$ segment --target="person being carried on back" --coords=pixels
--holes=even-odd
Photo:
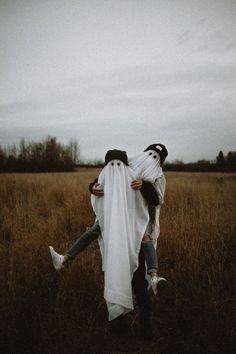
[[[160,231],[159,224],[159,220],[160,208],[163,203],[166,182],[161,166],[165,159],[168,153],[164,145],[160,144],[152,144],[142,153],[134,156],[127,160],[127,156],[124,151],[116,150],[109,150],[106,155],[105,160],[105,165],[113,159],[118,159],[131,167],[137,177],[131,183],[131,188],[140,191],[143,197],[146,202],[149,214],[149,218],[147,226],[142,239],[142,250],[145,256],[147,268],[147,273],[150,277],[150,284],[155,294],[157,293],[157,286],[159,282],[167,281],[166,279],[158,276],[157,272],[158,268],[156,250],[156,243]],[[97,239],[101,232],[98,221],[96,221],[94,225],[82,235],[65,255],[61,255],[55,252],[52,246],[49,247],[55,269],[59,270],[70,260],[74,259],[76,255],[85,249],[93,240]],[[90,184],[89,189],[92,194],[97,197],[103,197],[104,193],[103,186],[98,183],[98,179],[96,179]]]

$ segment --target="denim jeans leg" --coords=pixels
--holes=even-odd
[[[142,243],[142,248],[144,253],[147,266],[147,269],[148,273],[157,272],[158,267],[157,256],[155,248],[152,240],[147,241],[143,242]]]
[[[95,222],[95,224],[79,237],[73,245],[66,254],[72,260],[76,257],[78,253],[82,252],[90,243],[97,239],[100,234],[100,228],[98,222]]]
[[[151,239],[151,236],[151,235],[153,231],[153,224],[151,220],[150,218],[144,234],[149,235]]]

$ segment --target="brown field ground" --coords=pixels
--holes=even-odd
[[[75,173],[47,174],[0,174],[0,337],[0,352],[5,354],[30,353],[51,354],[58,353],[196,353],[233,353],[236,333],[236,241],[235,213],[236,195],[236,174],[212,174],[166,173],[167,187],[165,202],[161,214],[161,233],[158,243],[158,251],[160,274],[168,279],[170,290],[167,298],[159,298],[150,293],[151,300],[154,331],[154,341],[144,341],[133,335],[138,319],[137,308],[129,316],[131,333],[120,336],[111,333],[107,321],[106,307],[103,298],[103,275],[101,271],[101,259],[96,241],[61,273],[54,272],[47,247],[51,244],[62,254],[95,219],[90,206],[88,183],[98,174],[99,170],[93,169],[82,169]]]

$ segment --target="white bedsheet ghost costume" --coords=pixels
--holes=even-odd
[[[121,315],[133,310],[132,288],[131,283],[134,271],[138,268],[138,257],[143,236],[148,223],[149,217],[147,207],[140,191],[136,191],[131,188],[131,182],[137,178],[132,169],[119,160],[112,160],[102,170],[98,178],[98,182],[103,186],[104,192],[104,197],[91,196],[91,200],[93,208],[100,226],[102,236],[98,239],[102,256],[102,265],[104,273],[104,297],[107,304],[110,321]]]
[[[156,190],[158,194],[159,200],[159,205],[155,207],[155,223],[153,228],[152,237],[155,249],[157,244],[157,240],[160,233],[160,227],[159,220],[161,205],[163,204],[166,185],[166,180],[164,174],[160,165],[160,155],[156,151],[152,150],[148,150],[137,155],[130,157],[128,160],[129,165],[135,173],[137,177],[145,181],[152,183]],[[161,149],[159,145],[157,145],[156,148]]]

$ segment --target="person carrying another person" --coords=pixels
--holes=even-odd
[[[150,276],[150,283],[155,294],[157,285],[160,281],[165,281],[165,279],[157,276],[157,261],[155,247],[157,238],[159,234],[159,214],[165,191],[165,179],[161,167],[168,153],[165,147],[160,144],[152,144],[144,152],[133,157],[128,160],[125,152],[117,150],[111,150],[107,152],[105,159],[105,166],[104,170],[110,168],[110,173],[116,170],[120,171],[122,166],[123,172],[126,171],[122,176],[118,173],[121,184],[126,180],[126,189],[128,185],[134,190],[140,191],[146,203],[146,208],[149,212],[146,223],[145,230],[142,231],[142,236],[141,249],[138,245],[140,252],[144,253],[147,266],[147,271]],[[109,213],[111,209],[111,205],[116,205],[117,201],[112,200],[111,196],[115,195],[112,191],[117,183],[117,177],[114,179],[117,173],[113,174],[113,181],[106,170],[106,174],[109,187],[106,188],[106,183],[103,185],[102,175],[104,178],[104,171],[102,171],[99,179],[90,184],[90,190],[92,193],[92,198],[98,206],[104,194],[104,185],[108,194],[111,194],[109,198],[108,206],[105,213],[103,205],[103,216],[98,217],[94,225],[81,236],[64,256],[59,254],[50,245],[50,251],[55,269],[61,269],[70,260],[75,258],[77,254],[87,247],[91,242],[99,237],[101,233],[101,225],[106,217],[110,219]],[[135,215],[131,215],[136,221],[141,218],[137,215],[142,209],[143,202],[140,198],[134,202],[139,205]],[[118,231],[121,224],[115,222],[113,232]],[[138,288],[135,284],[135,274],[139,272],[137,269],[133,276],[133,289]],[[124,192],[119,194],[124,196],[130,193],[129,188]],[[120,204],[124,207],[127,202],[125,197]],[[116,216],[121,212],[122,208],[116,208]],[[132,271],[133,273],[138,266],[137,263]],[[136,236],[136,240],[140,238],[140,234]],[[106,234],[107,236],[112,238],[112,235]],[[137,235],[137,224],[135,231]],[[142,273],[144,274],[143,269],[142,265]],[[136,251],[136,259],[138,254]],[[127,167],[129,162],[130,167]],[[129,171],[127,175],[127,168]],[[123,221],[127,219],[124,217]],[[142,217],[144,217],[145,211]],[[130,170],[131,166],[132,172]]]

